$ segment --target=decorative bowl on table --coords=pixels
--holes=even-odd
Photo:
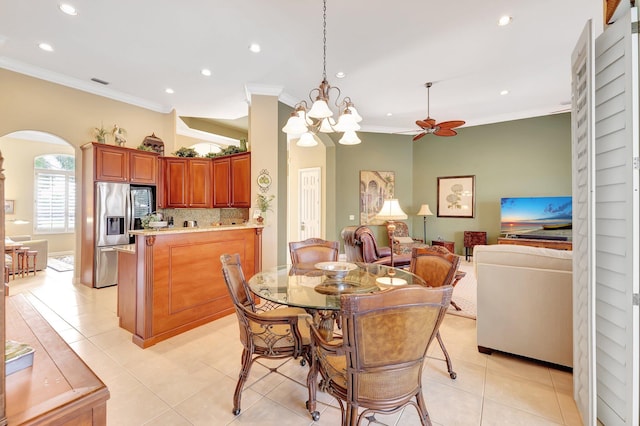
[[[168,222],[166,221],[149,221],[148,224],[149,227],[154,229],[157,230],[164,228],[168,226]]]
[[[349,262],[322,262],[314,264],[314,267],[323,271],[327,278],[334,279],[342,279],[351,271],[357,269],[357,265]]]

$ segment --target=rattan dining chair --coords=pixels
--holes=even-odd
[[[296,358],[303,357],[303,361],[311,362],[309,331],[307,319],[311,321],[311,316],[302,308],[283,307],[266,311],[259,311],[249,290],[242,270],[239,254],[225,254],[220,257],[224,279],[236,311],[240,333],[240,339],[243,346],[241,361],[241,368],[233,399],[233,414],[238,415],[241,410],[241,395],[253,362],[261,358],[278,359],[291,357]]]
[[[319,262],[330,261],[337,261],[339,253],[339,241],[329,241],[318,238],[310,238],[302,241],[289,242],[289,248],[291,260],[293,265],[302,264],[307,264],[312,265]]]
[[[318,420],[320,416],[316,408],[316,389],[319,373],[322,379],[319,388],[337,399],[342,412],[342,425],[357,425],[366,416],[375,413],[393,413],[408,405],[412,405],[417,409],[422,425],[431,424],[422,392],[422,370],[428,347],[436,335],[450,301],[452,287],[429,288],[419,285],[407,285],[375,293],[341,295],[341,312],[344,334],[342,341],[324,341],[315,325],[311,324],[311,348],[313,360],[307,380],[309,391],[308,409],[313,419]]]
[[[410,265],[410,271],[424,280],[429,287],[440,287],[444,286],[451,287],[456,279],[456,275],[460,262],[460,257],[452,253],[443,246],[432,246],[430,247],[414,247],[412,250],[412,257]],[[443,353],[444,354],[448,372],[451,379],[455,379],[457,375],[453,369],[451,359],[442,339],[439,330],[436,337]]]

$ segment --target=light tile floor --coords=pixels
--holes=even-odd
[[[307,369],[291,359],[278,368],[284,375],[270,373],[267,367],[255,364],[242,397],[242,413],[236,417],[232,414],[232,399],[239,369],[241,349],[235,316],[231,315],[142,350],[131,342],[131,334],[117,326],[117,287],[94,289],[72,284],[73,272],[56,272],[48,268],[36,276],[10,281],[10,294],[25,293],[53,327],[108,386],[111,396],[107,404],[108,425],[120,426],[131,425],[339,425],[340,415],[336,401],[319,392],[320,421],[313,423],[306,411],[307,392],[304,385]],[[423,375],[424,396],[434,425],[582,425],[572,395],[572,374],[495,352],[491,357],[477,352],[475,320],[447,315],[441,327],[441,334],[452,357],[458,379],[450,380],[438,343],[432,345]],[[409,406],[401,412],[387,416],[377,416],[378,425],[420,425],[415,409]]]

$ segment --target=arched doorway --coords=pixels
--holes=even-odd
[[[75,184],[75,164],[77,160],[74,147],[63,139],[49,133],[32,130],[20,130],[0,137],[0,150],[4,156],[5,199],[10,201],[13,207],[12,212],[5,215],[5,235],[9,237],[16,236],[30,236],[32,240],[46,240],[47,257],[74,255],[76,242],[75,226],[77,210],[73,204],[79,199],[79,190]],[[58,168],[53,166],[50,171],[45,159],[62,159],[71,157],[71,161]],[[43,200],[41,194],[49,194],[54,191],[57,196],[55,200]],[[44,218],[46,209],[48,215],[51,208],[58,209],[50,213],[53,221],[47,222]],[[59,217],[62,210],[63,217]],[[62,189],[63,195],[59,196]],[[40,192],[40,204],[38,196]]]

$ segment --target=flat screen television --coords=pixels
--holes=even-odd
[[[572,220],[572,196],[554,196],[552,197],[515,197],[501,198],[501,232],[505,237],[567,240],[571,240]]]

